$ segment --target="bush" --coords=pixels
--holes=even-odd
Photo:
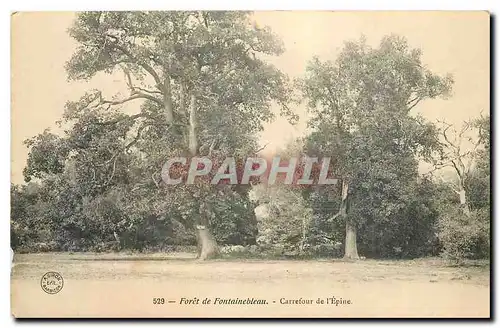
[[[220,246],[220,254],[226,258],[246,258],[269,259],[296,258],[341,258],[343,255],[343,249],[342,244],[339,243],[335,244],[330,244],[310,245],[306,244],[302,250],[296,247],[287,247],[282,244],[250,245],[249,246],[235,245],[226,245]]]
[[[328,257],[339,258],[343,257],[343,253],[344,249],[343,250],[342,244],[321,244],[317,245],[313,245],[309,251],[310,254],[316,257]]]
[[[490,243],[490,215],[488,210],[479,210],[473,211],[469,217],[465,216],[460,210],[456,209],[443,215],[439,223],[440,229],[439,237],[443,247],[443,255],[448,258],[453,260],[474,259],[485,258],[489,257]]]

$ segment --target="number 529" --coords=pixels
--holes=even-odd
[[[165,299],[163,298],[153,298],[153,304],[159,305],[164,304],[165,304]]]

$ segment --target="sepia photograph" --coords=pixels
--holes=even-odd
[[[11,64],[10,245],[12,254],[10,290],[11,314],[17,318],[491,318],[491,239],[490,102],[490,12],[480,11],[178,11],[145,11],[11,12]]]

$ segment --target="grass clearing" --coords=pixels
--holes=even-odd
[[[239,316],[272,317],[279,316],[376,317],[397,316],[452,317],[489,316],[489,306],[490,270],[488,262],[480,261],[469,265],[458,267],[440,259],[392,260],[365,260],[353,262],[327,259],[311,260],[293,260],[221,259],[199,262],[192,253],[125,254],[121,253],[96,254],[92,253],[46,253],[42,254],[15,254],[12,272],[12,296],[14,312],[19,315],[36,316],[60,315],[65,316],[123,316],[187,317],[208,316],[224,317]],[[269,306],[185,306],[175,303],[162,307],[154,307],[151,303],[152,297],[164,297],[178,302],[181,298],[235,298],[254,297],[268,300]],[[328,307],[321,305],[280,305],[280,299],[318,299],[332,296],[352,300],[352,305]],[[65,287],[57,296],[44,294],[39,285],[41,276],[48,271],[58,271],[64,277]],[[35,302],[44,302],[42,307]]]

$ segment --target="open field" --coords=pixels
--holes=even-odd
[[[273,261],[253,260],[219,260],[199,262],[194,259],[192,254],[150,254],[135,255],[113,254],[23,254],[15,255],[12,271],[11,297],[13,314],[17,317],[274,317],[490,317],[490,269],[486,263],[464,267],[453,267],[437,259],[406,261],[381,261],[369,260],[354,262],[323,260],[296,261],[286,260]],[[57,271],[64,277],[64,287],[59,293],[52,295],[45,293],[40,286],[40,278],[48,271]],[[213,304],[215,299],[258,299],[268,304]],[[345,303],[348,299],[352,304],[334,305],[325,303],[332,297]],[[199,304],[180,304],[182,297],[186,303],[188,299],[199,300]],[[165,304],[153,304],[153,298],[165,298]],[[212,299],[212,304],[201,304],[204,298]],[[289,304],[294,303],[307,303],[311,299],[313,304]],[[316,304],[319,297],[325,304]]]

